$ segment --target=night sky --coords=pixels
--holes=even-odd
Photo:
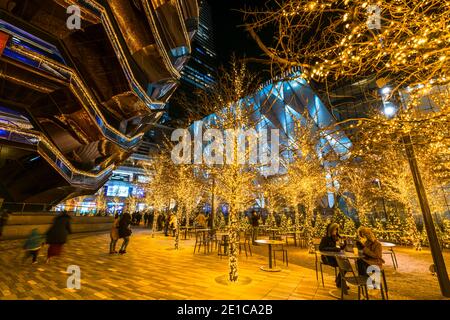
[[[255,42],[244,29],[245,28],[237,26],[243,24],[243,14],[235,10],[243,9],[246,6],[254,7],[259,4],[259,5],[264,4],[265,0],[209,0],[212,10],[216,39],[216,44],[220,62],[222,65],[226,65],[233,53],[235,53],[237,57],[244,57],[261,58],[262,51],[257,46]]]

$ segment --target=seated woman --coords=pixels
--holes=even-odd
[[[357,260],[358,274],[367,276],[367,268],[372,265],[378,266],[381,270],[383,263],[386,263],[382,258],[382,246],[380,242],[376,238],[371,229],[366,227],[360,227],[358,230],[358,235],[360,239],[356,244],[359,250],[362,250],[364,257]]]
[[[332,223],[327,226],[327,234],[321,240],[319,247],[319,251],[325,251],[338,252],[344,249],[346,245],[345,243],[340,245],[339,244],[343,238],[339,234],[339,225],[336,223]],[[323,264],[329,265],[334,267],[338,267],[338,265],[335,257],[322,255],[321,258]],[[341,276],[339,272],[335,280],[337,288],[341,288]],[[345,284],[345,290],[348,290],[348,288]]]

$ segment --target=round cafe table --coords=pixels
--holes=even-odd
[[[278,272],[282,270],[279,268],[274,268],[272,264],[272,245],[281,245],[285,243],[283,241],[275,240],[267,240],[263,239],[261,240],[255,240],[255,242],[259,244],[268,245],[269,254],[268,256],[269,262],[268,266],[261,266],[260,269],[264,271],[273,272]]]
[[[396,244],[388,242],[380,242],[383,248],[387,248],[387,251],[383,251],[383,254],[387,254],[391,255],[391,256],[392,263],[395,271],[396,270],[398,269],[398,263],[396,257],[395,250],[394,252],[394,247],[396,247]]]

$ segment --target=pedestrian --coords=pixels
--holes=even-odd
[[[49,246],[48,250],[46,263],[48,263],[52,257],[60,255],[62,251],[63,247],[67,240],[67,236],[72,233],[71,226],[71,218],[67,212],[65,210],[53,220],[53,224],[47,232],[46,237],[46,241]]]
[[[119,238],[119,216],[117,213],[114,218],[114,221],[111,229],[110,236],[111,239],[110,244],[110,254],[114,254],[117,253],[116,249],[116,245]]]
[[[8,220],[11,213],[11,211],[5,211],[5,210],[1,213],[0,218],[0,237],[1,237],[3,232],[3,228],[7,223]]]
[[[163,213],[160,213],[157,218],[157,230],[160,231],[163,229],[164,215]]]
[[[169,236],[168,231],[169,231],[170,219],[172,214],[170,212],[169,214],[165,216],[164,232],[165,236]]]
[[[42,235],[39,233],[37,228],[33,228],[31,232],[24,245],[24,247],[25,253],[23,262],[24,262],[30,257],[32,257],[32,264],[38,263],[37,262],[37,260],[38,254],[41,248],[44,241]]]
[[[172,214],[170,217],[169,226],[172,231],[174,238],[176,233],[177,227],[177,220],[178,222],[176,214]]]
[[[148,222],[149,220],[148,227],[151,228],[153,227],[154,215],[155,215],[153,210],[150,214],[149,212]]]
[[[148,225],[149,216],[148,211],[145,211],[143,218],[144,220],[144,227],[147,227]]]
[[[259,217],[256,211],[254,209],[251,216],[252,234],[252,241],[253,245],[257,245],[257,243],[255,241],[257,240],[259,224]]]
[[[124,213],[120,219],[119,222],[119,229],[118,227],[119,238],[123,238],[123,242],[120,251],[119,249],[119,254],[124,254],[126,253],[126,249],[129,243],[130,237],[132,233],[131,226],[130,228],[131,220],[131,215],[128,213]]]
[[[206,228],[206,222],[207,224],[206,217],[203,212],[200,212],[197,216],[195,220],[197,225],[198,226],[202,228]]]

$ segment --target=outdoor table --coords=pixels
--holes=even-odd
[[[266,266],[260,266],[261,270],[265,271],[274,272],[278,272],[282,270],[279,268],[273,268],[272,263],[272,245],[281,245],[285,243],[283,241],[275,240],[255,240],[256,243],[261,244],[268,245],[269,255],[269,263],[268,267]]]
[[[397,270],[398,266],[398,264],[395,253],[394,248],[395,246],[396,248],[396,244],[388,242],[380,242],[383,248],[384,246],[389,251],[384,253],[389,254],[391,255],[392,262],[394,267],[394,270]]]
[[[391,248],[396,247],[396,244],[388,242],[380,242],[382,246],[382,247],[386,247]]]

